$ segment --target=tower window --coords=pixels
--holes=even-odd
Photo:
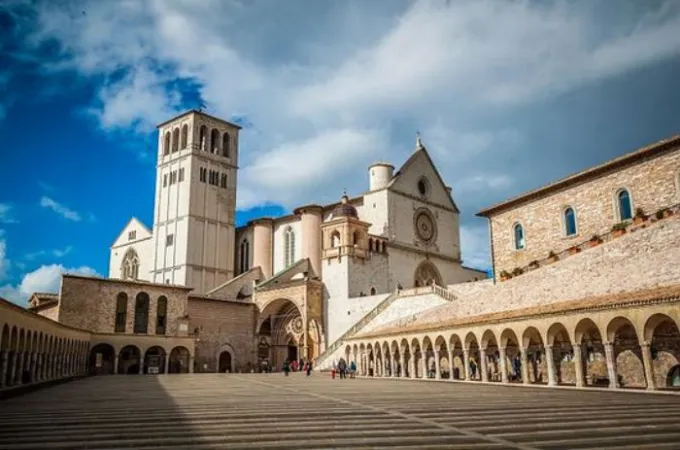
[[[175,128],[173,131],[172,136],[172,151],[173,153],[178,151],[179,149],[179,128]]]
[[[564,210],[564,218],[565,232],[566,236],[574,236],[577,232],[575,210],[571,207],[569,207]]]
[[[168,183],[168,175],[166,174],[164,174],[163,179],[163,187],[167,187]]]
[[[202,167],[200,168],[199,169],[199,180],[202,182],[206,182],[207,173],[207,169]]]
[[[164,137],[163,154],[167,156],[170,152],[171,146],[171,135],[169,131],[165,133]]]
[[[220,144],[219,140],[220,136],[219,135],[219,131],[216,129],[212,129],[211,134],[211,144],[210,149],[211,153],[216,154],[220,153],[219,152],[219,144]]]
[[[174,235],[172,234],[168,234],[166,237],[166,246],[172,246],[174,242]]]
[[[199,144],[200,148],[203,152],[208,150],[207,135],[207,128],[204,124],[200,127],[199,134]]]
[[[184,179],[184,168],[180,168],[178,178],[179,176],[179,182],[182,182]]]
[[[632,211],[632,206],[630,196],[628,190],[623,189],[618,192],[617,197],[619,213],[619,218],[621,221],[628,220],[632,219],[633,216]]]
[[[226,131],[223,135],[222,140],[222,155],[225,157],[229,158],[230,156],[230,136]]]
[[[170,175],[170,185],[175,184],[177,180],[177,171],[172,171]]]
[[[520,250],[525,248],[525,241],[523,228],[521,224],[517,223],[513,227],[514,246],[515,250]]]
[[[295,234],[292,227],[288,226],[284,233],[284,266],[288,267],[295,262]]]
[[[186,124],[182,126],[181,136],[180,147],[181,149],[185,149],[187,147],[188,133],[188,127]]]
[[[223,188],[227,188],[227,174],[221,174],[220,187]]]

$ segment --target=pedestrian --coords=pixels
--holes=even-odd
[[[311,374],[312,369],[312,365],[311,361],[308,361],[306,364],[306,368],[307,376],[310,376]]]
[[[285,374],[285,376],[289,376],[290,366],[290,365],[287,359],[283,364],[283,370]]]
[[[355,378],[357,369],[355,361],[352,361],[350,365],[350,376],[353,380]]]
[[[346,377],[347,364],[343,357],[339,360],[338,367],[339,373],[340,375],[340,379],[345,379]]]

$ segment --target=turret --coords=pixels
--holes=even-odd
[[[260,266],[264,277],[266,280],[272,276],[273,265],[272,252],[273,230],[273,219],[269,218],[263,218],[251,221],[253,228],[253,239],[254,243],[253,262],[253,267]]]
[[[323,208],[318,205],[307,205],[294,210],[294,214],[301,216],[302,246],[302,258],[309,258],[313,269],[317,276],[321,279],[321,254],[322,250],[321,245],[321,226],[323,219]]]
[[[369,167],[369,190],[374,191],[385,188],[389,184],[393,177],[394,167],[390,164],[382,162],[378,162]]]

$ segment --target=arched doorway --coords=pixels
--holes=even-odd
[[[141,353],[137,346],[129,345],[122,349],[119,355],[117,374],[140,374]]]
[[[442,286],[443,282],[440,274],[438,270],[434,264],[430,260],[425,260],[418,266],[415,272],[414,277],[414,283],[413,283],[415,287],[435,285]]]
[[[314,345],[308,337],[307,354],[305,354],[304,338],[305,332],[305,326],[300,311],[294,303],[287,299],[278,299],[266,305],[261,313],[258,331],[258,340],[265,338],[269,344],[268,361],[275,370],[281,370],[285,361],[293,361],[311,358],[316,354],[312,346]]]
[[[114,347],[108,344],[102,343],[93,347],[90,352],[89,361],[89,371],[90,375],[96,375],[115,374],[115,352]]]
[[[219,373],[230,373],[233,371],[232,364],[232,356],[230,352],[225,350],[220,353],[219,358],[219,365],[218,363],[219,370],[218,368]]]
[[[181,373],[189,373],[190,355],[188,349],[181,347],[176,347],[171,351],[170,356],[168,373],[174,374]]]
[[[155,346],[148,349],[145,354],[144,359],[144,374],[161,374],[165,373],[165,366],[166,352],[161,346]]]

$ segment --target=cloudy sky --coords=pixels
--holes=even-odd
[[[367,189],[367,165],[382,158],[400,166],[412,150],[418,129],[462,211],[463,256],[467,265],[488,268],[487,224],[473,215],[480,208],[647,144],[680,132],[680,1],[594,0],[547,1],[339,1],[161,0],[30,1],[3,0],[0,11],[0,295],[21,303],[32,291],[56,291],[61,271],[108,274],[108,248],[131,215],[151,225],[154,183],[155,125],[176,113],[204,102],[208,112],[242,124],[238,205],[240,222],[262,214],[281,215],[300,203],[336,201],[345,187],[352,196]]]

